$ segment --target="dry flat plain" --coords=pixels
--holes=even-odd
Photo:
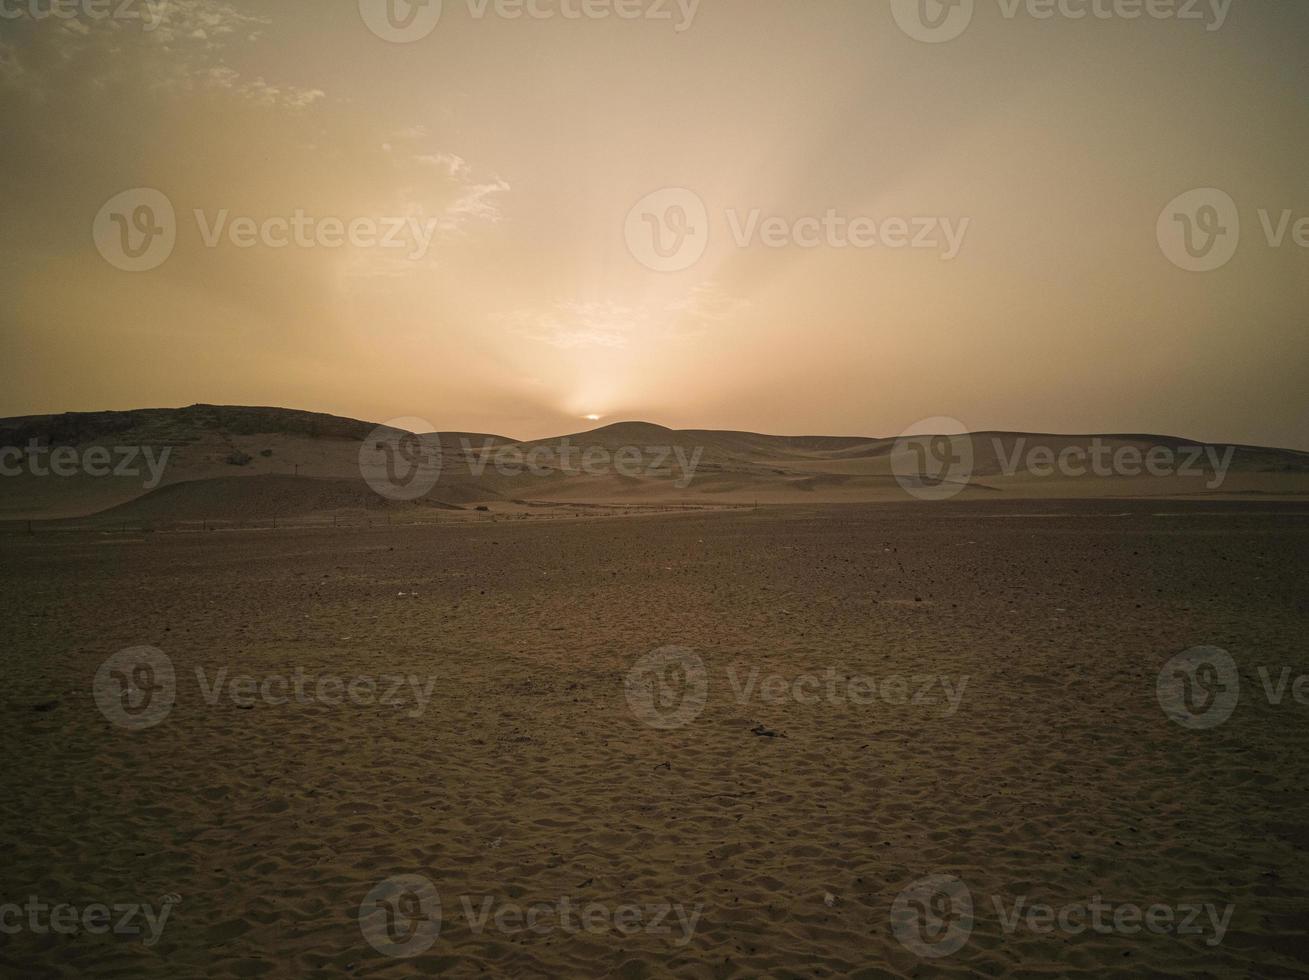
[[[1309,704],[1294,679],[1309,671],[1309,507],[1289,503],[1108,502],[864,505],[420,527],[136,534],[61,532],[0,536],[5,615],[0,906],[0,970],[11,976],[686,976],[1309,976]],[[1239,697],[1224,723],[1192,728],[1167,717],[1156,694],[1159,674],[1176,654],[1199,645],[1228,650],[1239,672]],[[134,731],[105,694],[105,659],[140,645],[156,648],[175,670],[171,707]],[[936,874],[959,879],[905,926],[905,887]],[[642,657],[672,645],[681,666],[646,684]],[[147,906],[121,927],[86,911],[95,904]],[[403,896],[376,887],[399,875],[431,883]],[[1234,693],[1201,671],[1195,698]]]

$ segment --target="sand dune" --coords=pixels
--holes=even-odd
[[[371,422],[285,409],[196,405],[188,408],[39,416],[0,420],[0,446],[67,447],[80,462],[96,451],[115,460],[110,472],[97,476],[79,463],[67,476],[40,475],[24,464],[0,480],[0,519],[87,517],[193,519],[293,517],[382,507],[361,477],[358,454],[365,438],[378,428]],[[831,503],[911,499],[898,476],[911,461],[906,447],[887,437],[779,436],[735,431],[675,430],[647,422],[622,422],[564,436],[521,442],[502,435],[459,432],[420,433],[420,440],[440,457],[439,480],[418,506],[509,506],[520,500],[647,505],[696,502]],[[996,494],[1020,498],[1251,496],[1298,498],[1309,495],[1309,454],[1269,448],[1204,444],[1177,437],[1140,434],[1086,435],[983,432],[951,439],[948,452],[968,455],[967,471],[950,475],[961,498],[980,499]],[[1136,463],[1095,473],[1084,459],[1081,472],[1061,462],[1093,447]],[[1172,471],[1151,475],[1143,465],[1153,452],[1171,461]],[[119,472],[126,451],[135,450],[134,472]]]

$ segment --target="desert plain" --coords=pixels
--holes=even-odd
[[[476,513],[478,519],[341,526],[189,528],[10,526],[0,536],[0,572],[6,611],[1,897],[19,906],[0,935],[0,971],[13,976],[265,976],[764,977],[1069,976],[1282,977],[1309,976],[1309,803],[1305,696],[1309,507],[1293,500],[971,500],[795,504],[563,517]],[[1239,670],[1239,698],[1222,724],[1192,728],[1164,711],[1158,685],[1173,657],[1196,646],[1224,649]],[[119,651],[143,647],[162,653],[176,675],[168,709],[137,729],[103,699],[100,668]],[[972,916],[929,897],[915,931],[904,931],[914,883],[943,876],[964,886]],[[84,913],[95,904],[138,908],[122,931]],[[398,878],[429,890],[388,910],[384,882]],[[31,902],[71,906],[60,932]],[[922,954],[922,941],[963,939],[948,955]]]

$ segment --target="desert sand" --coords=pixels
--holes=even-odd
[[[1309,976],[1305,705],[1260,694],[1260,666],[1307,671],[1309,507],[1278,501],[958,502],[768,508],[609,518],[457,521],[434,525],[181,531],[7,531],[0,538],[6,625],[3,896],[73,902],[171,903],[156,943],[125,935],[0,935],[0,970],[12,976],[773,976]],[[1000,904],[1026,902],[1233,906],[1221,943],[1199,935],[1006,932]],[[204,685],[225,668],[230,676],[412,675],[430,681],[430,703],[386,705],[206,701]],[[1171,722],[1155,697],[1158,672],[1176,653],[1199,644],[1227,649],[1240,669],[1241,701],[1225,725],[1199,732]],[[691,931],[670,914],[670,932],[473,929],[460,902],[698,908]],[[970,940],[949,958],[922,959],[896,938],[891,907],[907,884],[935,873],[957,876],[971,888],[976,917]],[[176,669],[176,703],[154,727],[132,732],[111,722],[92,695],[99,666],[118,651],[143,644],[164,652]],[[386,956],[365,941],[358,914],[371,889],[391,875],[423,875],[441,896],[440,938],[411,960]],[[706,668],[704,710],[679,728],[651,728],[629,699],[629,674],[642,657],[672,644],[695,652]],[[766,677],[948,677],[959,695],[954,711],[940,683],[922,701],[893,695],[869,703],[760,693]]]
[[[913,498],[898,478],[911,455],[896,437],[786,436],[711,430],[677,430],[645,422],[619,422],[582,432],[523,442],[508,436],[447,431],[420,433],[420,440],[439,461],[439,480],[420,500],[387,500],[361,479],[360,450],[377,423],[286,409],[197,405],[185,408],[0,419],[0,446],[23,450],[35,439],[40,445],[73,448],[79,463],[94,449],[114,461],[103,476],[72,464],[67,475],[50,477],[45,454],[35,466],[7,457],[0,480],[0,522],[33,519],[138,527],[286,522],[359,524],[450,519],[461,510],[558,517],[561,508],[752,507],[757,504],[900,502]],[[1153,498],[1309,500],[1309,453],[1283,449],[1204,443],[1173,436],[1138,434],[1061,435],[981,431],[952,439],[950,453],[967,453],[968,467],[953,476],[961,500]],[[1105,455],[1098,472],[1089,459],[1066,467],[1041,464],[1067,451],[1091,452],[1098,446]],[[1149,471],[1142,461],[1153,451],[1164,454],[1163,476]],[[1121,452],[1132,465],[1108,465]],[[118,474],[120,459],[135,473]]]

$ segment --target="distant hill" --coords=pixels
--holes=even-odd
[[[366,422],[324,414],[276,408],[208,405],[198,404],[178,409],[150,409],[45,415],[0,419],[0,441],[7,445],[24,444],[32,438],[42,438],[54,444],[85,444],[125,435],[162,445],[172,443],[183,444],[196,441],[199,434],[207,431],[229,435],[296,434],[317,438],[360,440],[374,427]]]
[[[632,504],[704,502],[745,503],[845,502],[911,499],[896,477],[908,461],[902,445],[887,437],[782,436],[720,430],[675,430],[647,422],[621,422],[565,436],[522,442],[500,435],[457,432],[418,433],[419,440],[440,458],[439,480],[421,500],[402,504],[377,495],[360,474],[360,450],[376,423],[312,412],[266,407],[195,405],[184,408],[60,414],[0,419],[0,447],[69,447],[79,460],[108,455],[117,471],[125,452],[136,451],[136,472],[96,475],[79,465],[71,475],[41,475],[20,464],[18,474],[0,476],[0,519],[103,516],[178,520],[231,519],[409,508],[511,507],[515,501]],[[1309,454],[1272,448],[1204,444],[1178,437],[1143,434],[1084,435],[984,432],[945,441],[953,454],[966,448],[972,465],[954,487],[962,498],[1262,496],[1309,497]],[[1196,461],[1195,473],[1179,475],[1046,473],[1028,463],[1057,459],[1093,443],[1142,461],[1153,451]],[[1230,467],[1221,481],[1215,481],[1214,460]]]

